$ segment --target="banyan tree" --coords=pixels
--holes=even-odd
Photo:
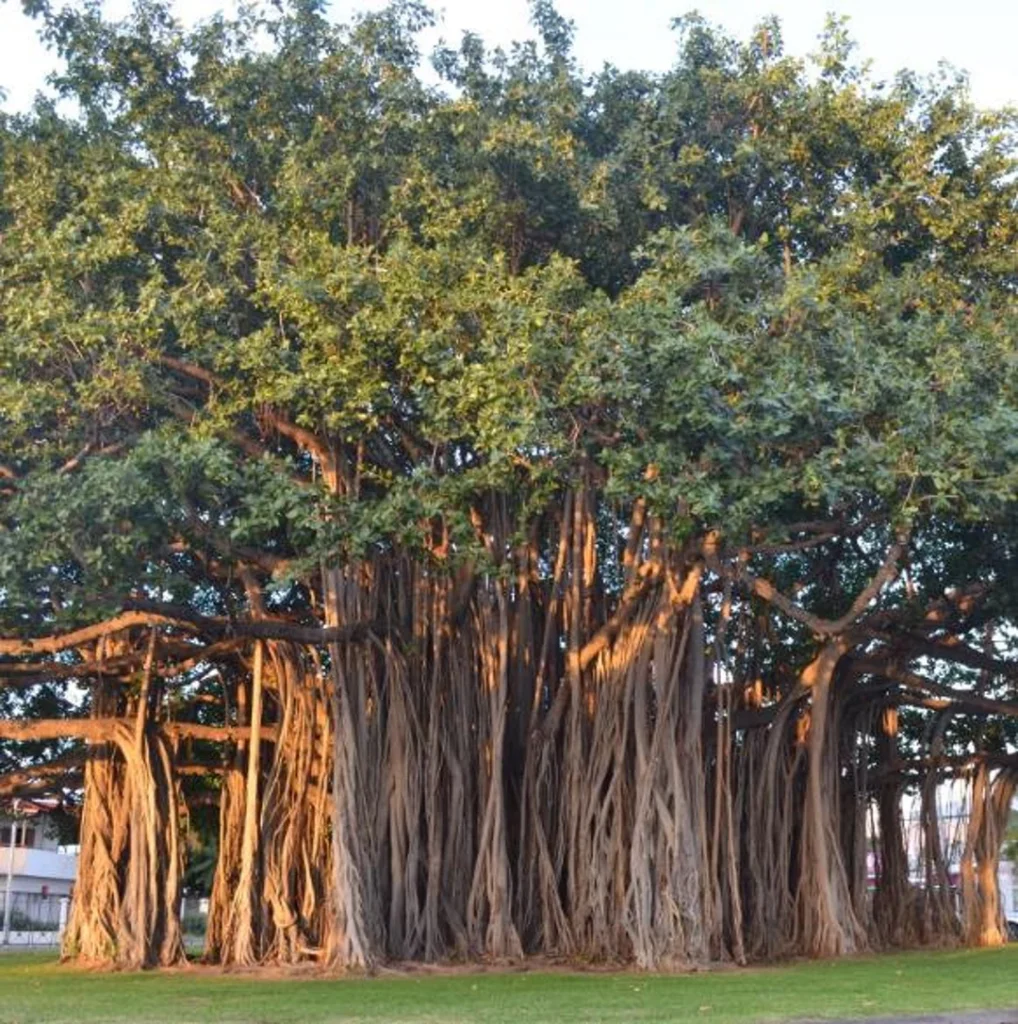
[[[421,81],[415,39],[429,12],[408,2],[337,28],[315,0],[184,30],[152,2],[121,23],[38,3],[41,31],[63,60],[53,86],[69,101],[0,121],[0,755],[0,794],[62,793],[78,817],[80,870],[64,956],[134,968],[181,961],[180,899],[194,817],[212,805],[219,818],[205,957],[223,965],[316,963],[365,969],[387,960],[558,956],[666,967],[943,942],[1004,942],[996,869],[1016,783],[1015,498],[1018,473],[1015,132],[1012,115],[975,110],[961,80],[870,82],[856,65],[842,26],[832,22],[812,68],[783,54],[776,23],[740,45],[694,17],[678,22],[676,67],[665,75],[581,71],[571,56],[571,28],[543,1],[532,7],[539,42],[489,54],[475,37],[434,55],[442,87]],[[942,823],[946,783],[965,794],[964,832],[953,849]]]

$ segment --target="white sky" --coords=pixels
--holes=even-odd
[[[666,69],[671,63],[675,45],[668,26],[671,18],[697,6],[706,17],[744,38],[761,18],[772,13],[782,18],[787,51],[801,55],[812,52],[828,9],[850,16],[850,31],[878,75],[887,75],[904,66],[922,72],[933,71],[942,58],[969,72],[974,100],[982,106],[1018,105],[1018,2],[1009,0],[875,0],[698,0],[558,0],[558,10],[577,24],[577,53],[583,66],[594,70],[607,61],[623,68]],[[7,91],[6,110],[24,110],[54,65],[53,57],[37,43],[31,22],[21,12],[19,0],[0,0],[0,87]],[[440,29],[424,40],[426,53],[440,34],[449,42],[457,42],[463,29],[474,30],[493,46],[529,36],[527,0],[432,0],[440,15]],[[188,22],[207,14],[222,4],[200,0],[176,0],[173,7]],[[343,19],[353,11],[382,6],[383,0],[332,0],[335,17]],[[124,13],[130,0],[106,0],[109,12]]]

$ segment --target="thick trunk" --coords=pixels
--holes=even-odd
[[[499,959],[522,956],[522,947],[512,916],[512,881],[509,855],[504,772],[509,673],[509,609],[504,584],[497,580],[492,585],[492,593],[483,595],[475,612],[481,692],[477,695],[478,727],[476,739],[483,782],[478,831],[478,848],[467,907],[468,938],[473,952]]]
[[[383,691],[374,650],[346,650],[334,644],[329,648],[332,686],[332,730],[334,745],[332,768],[332,852],[333,878],[330,919],[325,959],[336,966],[364,969],[372,967],[384,956],[385,942],[378,878],[379,867],[375,815],[379,800],[381,755],[380,748]],[[370,582],[356,565],[345,571],[327,568],[323,573],[326,625],[339,627],[365,599]]]
[[[997,946],[1007,942],[1007,932],[1000,898],[998,877],[1000,850],[1018,777],[1010,770],[1002,770],[992,780],[985,763],[976,768],[971,784],[969,814],[965,845],[961,862],[963,918],[966,942],[976,946]]]
[[[836,668],[843,651],[837,643],[829,641],[802,675],[802,683],[809,688],[811,699],[808,722],[807,747],[808,766],[802,814],[802,832],[796,906],[798,945],[804,954],[817,957],[834,956],[854,952],[865,944],[864,934],[855,916],[835,822],[838,811],[837,726],[833,721],[832,684]]]

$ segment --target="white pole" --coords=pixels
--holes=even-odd
[[[3,945],[10,945],[11,905],[11,896],[15,843],[16,845],[17,815],[20,801],[16,797],[13,802],[13,808],[7,867],[4,912]]]

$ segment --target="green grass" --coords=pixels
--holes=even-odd
[[[713,1024],[815,1017],[853,1017],[1018,1006],[1018,950],[1017,946],[998,950],[918,953],[795,964],[781,967],[671,975],[576,973],[492,973],[426,974],[343,980],[220,974],[202,970],[137,974],[90,973],[57,965],[51,956],[36,954],[0,955],[0,1020],[6,1024],[74,1024],[125,1022],[266,1024],[389,1021],[446,1024],[453,1022],[592,1022],[709,1021]]]

